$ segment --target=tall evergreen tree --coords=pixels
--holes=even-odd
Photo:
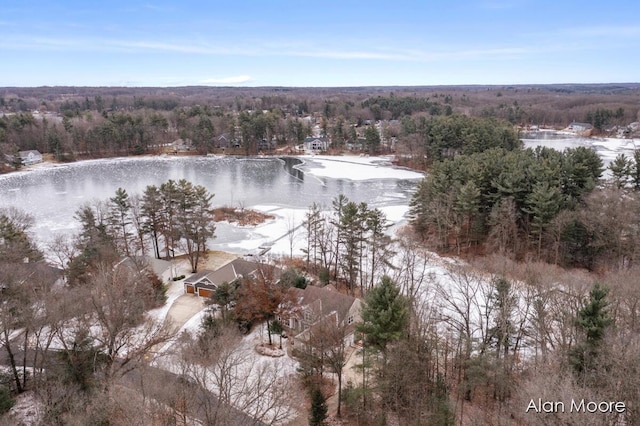
[[[607,299],[609,289],[598,282],[596,282],[590,292],[588,300],[585,301],[582,307],[577,314],[576,325],[581,335],[581,341],[575,346],[571,352],[571,363],[576,374],[580,375],[584,379],[587,374],[597,368],[599,354],[600,354],[606,331],[613,322],[613,318],[608,309],[609,303]]]
[[[347,197],[342,194],[338,194],[332,202],[333,211],[334,215],[334,219],[331,223],[335,226],[336,230],[336,234],[334,258],[335,265],[334,272],[334,280],[337,280],[338,276],[340,254],[341,238],[341,232],[340,223],[342,219],[343,211],[345,206],[349,201]]]
[[[540,256],[542,244],[542,239],[544,231],[553,218],[557,215],[561,208],[562,197],[560,191],[557,187],[550,187],[547,182],[537,184],[527,198],[527,207],[526,212],[531,215],[532,234],[537,236],[538,244],[538,256]]]
[[[109,199],[108,223],[115,242],[119,245],[122,252],[125,256],[130,256],[130,242],[132,235],[129,228],[132,223],[130,215],[131,206],[128,193],[121,187],[116,190],[115,196]]]
[[[387,276],[383,276],[379,285],[373,288],[367,295],[365,299],[366,304],[362,309],[361,314],[362,322],[357,325],[357,329],[365,335],[365,343],[384,353],[388,344],[393,341],[401,339],[406,330],[409,322],[409,313],[408,302],[404,296],[400,294],[400,288]]]
[[[612,174],[614,184],[615,184],[618,189],[622,189],[626,187],[629,182],[633,179],[633,162],[624,154],[622,153],[617,155],[613,162],[610,163],[608,167]]]
[[[360,269],[361,244],[362,228],[362,220],[361,211],[358,205],[350,200],[344,207],[339,225],[340,238],[340,242],[343,248],[341,258],[341,266],[346,276],[348,284],[351,294],[354,294]]]
[[[379,150],[381,141],[380,135],[377,129],[373,126],[368,126],[365,131],[365,137],[367,145],[367,151],[371,154],[375,154]]]
[[[368,232],[369,262],[370,268],[369,287],[373,288],[376,273],[381,266],[390,264],[387,259],[391,257],[390,243],[391,239],[385,232],[389,227],[385,214],[380,209],[373,209],[368,212],[366,216],[366,228]]]
[[[309,426],[322,426],[326,424],[328,409],[327,405],[326,400],[319,387],[315,387],[311,392],[311,402],[309,418]]]
[[[214,197],[203,186],[195,185],[181,178],[177,185],[178,196],[176,224],[176,228],[178,239],[182,245],[189,260],[192,272],[196,272],[202,257],[206,255],[206,244],[208,239],[213,237],[215,233],[214,217],[211,205],[211,199]]]
[[[151,235],[154,250],[154,254],[157,259],[161,259],[159,243],[159,237],[163,232],[163,217],[161,213],[162,207],[162,203],[161,194],[158,188],[154,185],[150,185],[145,188],[142,200],[142,212],[145,231]]]
[[[179,197],[177,185],[175,181],[170,179],[165,183],[161,184],[160,188],[161,206],[161,214],[163,218],[163,224],[162,231],[165,244],[166,258],[168,258],[174,254],[176,239],[177,241],[177,234],[176,225],[178,201]]]

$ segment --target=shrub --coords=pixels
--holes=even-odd
[[[9,411],[16,401],[13,398],[9,389],[3,385],[0,385],[0,415],[5,413]]]

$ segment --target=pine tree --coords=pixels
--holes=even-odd
[[[196,272],[201,259],[206,255],[206,243],[208,239],[213,237],[215,233],[214,217],[211,205],[211,201],[213,197],[203,186],[197,185],[194,186],[191,182],[181,179],[178,183],[178,214],[176,221],[178,235],[189,260],[192,272]]]
[[[159,190],[160,192],[162,224],[162,232],[165,244],[166,258],[168,259],[174,255],[175,243],[177,238],[176,223],[178,196],[179,197],[177,185],[175,181],[171,179],[161,185]]]
[[[335,264],[334,273],[334,280],[337,280],[338,276],[340,252],[340,247],[342,243],[341,238],[341,232],[340,223],[342,219],[344,208],[349,201],[347,197],[343,194],[339,194],[332,202],[333,211],[336,218],[330,223],[336,228],[336,234],[334,260]]]
[[[362,249],[361,241],[363,232],[363,218],[361,212],[361,208],[354,202],[349,201],[343,208],[339,224],[340,241],[343,251],[341,258],[341,266],[346,276],[348,284],[351,294],[354,294],[358,276],[361,271],[360,264]]]
[[[582,340],[571,352],[571,362],[576,374],[583,375],[592,371],[597,368],[597,361],[607,328],[613,323],[613,319],[610,315],[608,308],[609,303],[607,299],[609,289],[596,282],[589,295],[589,299],[584,303],[582,308],[578,311],[576,321],[577,328],[582,334]]]
[[[537,184],[527,198],[527,202],[528,208],[524,210],[531,215],[531,222],[533,230],[532,234],[537,235],[538,243],[538,256],[540,256],[542,243],[542,236],[546,228],[553,218],[557,215],[561,208],[562,198],[560,190],[556,187],[551,187],[548,182],[545,182]]]
[[[317,387],[312,390],[311,395],[311,402],[309,418],[309,426],[322,426],[326,424],[325,420],[327,419],[328,408],[325,397],[320,389]]]
[[[618,154],[614,160],[608,167],[612,174],[614,183],[618,189],[622,189],[626,187],[628,183],[632,180],[633,170],[633,164],[631,160],[627,158],[625,154]]]
[[[366,216],[366,227],[369,235],[368,240],[370,263],[371,268],[370,273],[369,287],[373,289],[375,276],[378,269],[384,265],[389,265],[388,259],[392,257],[393,253],[391,253],[390,246],[391,238],[384,232],[391,226],[387,222],[386,215],[378,209],[373,209],[368,212]]]
[[[114,237],[114,241],[118,242],[122,253],[127,256],[130,256],[130,245],[129,243],[132,235],[129,229],[130,225],[132,224],[130,215],[131,205],[129,200],[129,196],[125,189],[120,187],[116,191],[115,196],[109,199],[109,212],[108,221],[111,233]]]
[[[632,168],[632,180],[633,186],[636,191],[640,190],[640,149],[635,149],[634,154]]]
[[[357,329],[365,335],[365,342],[384,353],[388,343],[400,339],[408,326],[409,318],[409,314],[408,303],[405,297],[400,294],[400,289],[388,276],[384,276],[378,286],[373,288],[367,295],[365,299],[366,303],[361,312],[362,322],[357,325]]]
[[[481,192],[473,181],[469,181],[461,186],[457,194],[455,206],[455,210],[461,217],[460,221],[462,226],[464,227],[469,245],[471,245],[474,238],[473,226],[474,218],[478,215],[480,207]]]
[[[144,230],[151,235],[155,256],[157,259],[161,259],[159,244],[159,237],[163,232],[163,218],[161,214],[162,204],[161,195],[158,187],[151,185],[145,188],[142,200],[142,214],[144,222]]]

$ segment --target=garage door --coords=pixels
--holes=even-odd
[[[212,294],[212,291],[208,289],[205,289],[201,288],[199,289],[198,290],[198,295],[201,297],[209,298]]]

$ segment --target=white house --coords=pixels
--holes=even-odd
[[[329,147],[330,143],[327,137],[307,137],[304,141],[304,146],[305,150],[316,151],[326,151]]]
[[[20,151],[18,153],[23,165],[30,165],[40,163],[43,161],[43,156],[39,151],[35,150],[30,150],[26,151]]]

